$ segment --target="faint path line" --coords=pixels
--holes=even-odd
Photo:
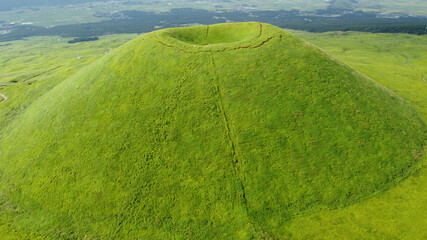
[[[424,81],[422,82],[426,82],[426,79],[425,79],[423,74],[410,64],[409,59],[409,58],[404,55],[399,53],[398,55],[399,55],[405,58],[406,62],[406,64],[410,69],[419,74],[420,74],[421,78]]]
[[[54,68],[44,72],[40,73],[37,74],[23,80],[23,82],[25,82],[33,78],[37,77],[41,75],[52,71],[57,69],[61,67],[62,66],[58,66]],[[0,97],[4,99],[1,102],[0,100],[0,104],[6,101],[7,99],[8,101],[8,97],[5,95],[1,93],[0,92]]]
[[[236,151],[236,143],[234,137],[232,136],[232,132],[230,127],[230,123],[225,110],[223,102],[223,96],[221,90],[219,86],[219,81],[217,76],[215,73],[215,68],[216,68],[212,53],[213,52],[208,52],[212,67],[210,73],[211,71],[211,77],[218,99],[218,103],[223,119],[225,125],[227,138],[230,144],[232,153],[234,173],[239,183],[241,188],[244,206],[246,213],[247,211],[248,222],[253,226],[254,230],[261,233],[265,239],[269,239],[274,240],[268,233],[263,231],[259,226],[258,229],[252,221],[250,215],[249,217],[249,212],[245,189],[242,179],[240,176],[238,168],[239,159],[238,155]]]
[[[218,83],[218,79],[215,73],[214,72],[215,66],[216,68],[213,58],[212,53],[209,53],[209,57],[212,65],[212,72],[211,70],[212,75],[212,79],[217,93],[218,99],[218,101],[220,108],[224,121],[226,127],[227,137],[229,139],[232,149],[232,153],[234,160],[234,164],[238,164],[238,159],[236,155],[235,144],[231,135],[231,133],[229,121],[226,113],[224,108],[223,101],[222,93]],[[237,173],[237,168],[236,171]]]
[[[4,100],[0,101],[0,103],[6,102],[5,101],[9,98],[7,96],[1,93],[0,92],[0,97],[4,98],[2,99]]]
[[[209,26],[210,25],[206,26],[205,38],[207,39],[208,38],[209,30]]]
[[[63,66],[58,66],[56,67],[55,67],[49,70],[39,73],[36,74],[23,80],[22,81],[22,82],[26,82],[27,81],[37,77],[46,73],[48,73],[57,69]]]

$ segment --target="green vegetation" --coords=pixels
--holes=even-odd
[[[416,112],[401,98],[291,34],[266,24],[251,23],[164,30],[144,35],[120,47],[66,80],[45,80],[51,84],[35,89],[42,80],[27,86],[27,91],[12,90],[26,81],[17,81],[0,90],[11,98],[0,105],[2,126],[0,145],[0,220],[7,237],[117,239],[140,237],[153,239],[188,238],[234,239],[275,238],[345,235],[354,224],[351,220],[369,216],[369,224],[375,223],[375,215],[363,214],[406,193],[419,191],[423,185],[413,185],[418,179],[425,183],[421,168],[427,129]],[[386,235],[374,226],[361,232],[359,236],[400,236],[392,232]],[[78,43],[68,47],[103,46],[101,41]],[[12,104],[21,103],[26,107],[21,111],[12,110]],[[418,193],[415,203],[422,204],[423,197]],[[30,88],[35,94],[32,101],[25,100],[31,93]],[[14,43],[1,49],[17,48]],[[233,29],[246,33],[233,35]],[[421,222],[410,233],[422,228]],[[10,72],[21,73],[18,67]],[[51,75],[61,74],[54,69]],[[3,115],[3,108],[10,113]],[[71,58],[66,66],[71,66]]]
[[[288,11],[283,10],[277,11],[258,11],[246,12],[242,11],[226,12],[216,12],[197,9],[175,9],[170,12],[158,14],[159,13],[134,11],[117,12],[112,15],[107,15],[112,19],[95,23],[76,24],[61,26],[56,26],[49,28],[28,25],[22,26],[5,24],[4,31],[0,28],[0,32],[5,31],[5,34],[0,35],[0,41],[9,41],[21,39],[32,36],[45,36],[80,37],[84,38],[114,33],[143,33],[150,32],[154,30],[182,26],[191,26],[206,25],[226,22],[230,20],[234,22],[249,22],[255,20],[272,24],[277,26],[314,32],[341,31],[352,31],[394,33],[406,33],[422,35],[427,33],[427,19],[423,17],[414,17],[404,16],[397,18],[386,18],[382,17],[377,13],[369,13],[361,12],[349,13],[348,10],[331,9],[313,12],[301,12],[296,10]]]
[[[135,37],[137,35],[111,35],[101,37],[99,41],[93,42],[84,42],[71,45],[67,43],[68,39],[64,39],[56,37],[36,37],[26,40],[13,41],[10,45],[0,47],[0,92],[9,97],[7,102],[0,104],[0,129],[4,129],[13,119],[27,108],[34,101],[47,92],[59,83],[79,70],[83,67],[88,65],[106,53]]]
[[[68,43],[72,44],[76,43],[81,42],[96,41],[100,39],[97,37],[78,37],[80,38],[75,38],[71,40],[68,41]]]
[[[254,13],[250,15],[264,15],[269,11],[293,10],[314,11],[339,8],[356,10],[381,12],[390,17],[400,17],[406,14],[427,16],[427,3],[423,0],[402,1],[398,0],[362,1],[346,0],[306,0],[302,1],[296,0],[262,1],[262,3],[256,0],[242,1],[230,0],[219,1],[213,0],[202,1],[184,0],[180,1],[160,0],[153,1],[129,0],[122,0],[118,1],[79,1],[67,4],[53,5],[46,5],[46,1],[26,1],[25,4],[18,1],[10,2],[11,5],[24,6],[33,5],[33,7],[26,7],[10,10],[10,6],[3,4],[0,8],[0,23],[13,23],[13,28],[33,26],[32,31],[47,31],[51,28],[65,25],[86,24],[86,28],[81,28],[80,31],[86,31],[91,24],[112,19],[129,19],[121,13],[125,11],[142,11],[156,14],[168,12],[175,9],[190,8],[212,11],[217,14],[228,12],[227,17],[234,21],[243,21],[242,19],[234,19],[233,15],[238,15],[244,13]],[[389,29],[384,32],[402,32],[397,29],[410,28],[417,28],[417,30],[410,30],[406,33],[421,32],[425,27],[425,22],[411,21],[412,25],[393,24],[394,30]],[[387,24],[376,25],[375,19],[371,19],[370,24],[358,21],[348,24],[349,30],[361,31],[368,26],[376,28],[386,28]],[[154,24],[158,26],[162,26],[165,20],[154,17],[154,22],[149,18],[138,22],[139,26]],[[282,19],[279,24],[271,20],[259,19],[245,19],[244,21],[263,21],[276,25],[289,24],[289,19]],[[312,23],[303,20],[307,17],[311,20],[313,15],[305,13],[300,25]],[[200,17],[192,19],[191,24],[199,23]],[[107,23],[111,28],[115,28],[114,21]],[[311,26],[304,28],[300,27],[295,29],[310,30]],[[352,19],[345,18],[338,21],[338,23]],[[273,17],[281,16],[283,12],[278,12]],[[331,20],[327,25],[338,24]],[[283,27],[293,28],[294,23]],[[125,33],[116,29],[113,33]],[[327,18],[322,18],[320,22],[324,23]],[[211,20],[208,24],[219,23]],[[344,30],[339,28],[326,30]],[[320,28],[321,24],[313,28]],[[358,28],[351,27],[356,24]],[[126,24],[121,27],[126,29]],[[419,28],[420,23],[423,27]]]
[[[427,224],[425,216],[427,212],[427,197],[424,192],[427,187],[427,157],[424,157],[422,167],[409,178],[385,193],[376,195],[370,199],[342,209],[331,211],[325,211],[293,221],[287,226],[285,231],[295,239],[307,239],[315,237],[317,239],[427,239]],[[418,111],[425,122],[427,122],[427,85],[421,76],[427,74],[427,37],[402,34],[392,34],[344,33],[338,32],[319,34],[293,31],[298,35],[324,49],[342,61],[391,89],[411,103],[414,108]]]
[[[55,37],[36,37],[26,40],[15,41],[9,45],[0,47],[0,93],[3,93],[9,97],[8,101],[0,104],[0,129],[5,129],[7,125],[11,122],[30,105],[41,96],[68,77],[72,75],[77,71],[91,63],[112,49],[135,37],[137,35],[112,35],[102,37],[98,42],[91,42],[79,43],[72,45],[67,44],[67,39],[63,39]],[[10,211],[11,209],[18,210],[11,204],[7,201],[7,197],[0,191],[0,239],[45,239],[45,236],[19,228],[8,223],[2,219],[13,217]],[[82,57],[77,60],[77,56]],[[2,172],[0,169],[0,176]]]
[[[350,32],[346,33],[342,32],[335,32],[316,34],[290,30],[311,43],[315,44],[340,60],[354,68],[383,85],[391,89],[404,98],[419,112],[424,121],[427,121],[427,99],[425,95],[427,91],[427,83],[424,81],[427,77],[427,36],[418,36],[403,34],[377,34]]]

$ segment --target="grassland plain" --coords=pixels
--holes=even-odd
[[[339,209],[366,199],[376,201],[372,195],[388,189],[417,169],[425,139],[425,126],[414,111],[400,98],[347,68],[330,60],[328,56],[285,32],[267,25],[261,33],[254,22],[242,30],[247,34],[232,35],[224,26],[193,28],[191,32],[180,30],[168,30],[144,36],[125,45],[61,84],[38,100],[14,121],[8,120],[1,140],[2,202],[1,220],[7,236],[65,238],[113,238],[143,236],[154,238],[267,238],[268,234],[279,239],[291,236],[304,238],[322,229],[315,220],[305,225],[297,220],[328,209]],[[333,236],[334,231],[344,235],[349,229],[331,227],[325,236]],[[325,211],[325,222],[334,226],[337,222]],[[365,236],[381,236],[374,227]],[[378,197],[387,200],[387,193]]]

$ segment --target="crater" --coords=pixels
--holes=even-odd
[[[219,24],[207,26],[184,27],[180,28],[160,30],[157,34],[157,39],[163,44],[168,46],[190,48],[194,47],[200,49],[227,47],[249,46],[263,35],[262,23],[250,22],[247,23]]]

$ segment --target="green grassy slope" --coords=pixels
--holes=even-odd
[[[169,30],[151,33],[126,44],[62,83],[43,96],[6,128],[0,139],[0,169],[3,207],[3,219],[21,231],[52,238],[122,238],[143,237],[156,239],[179,238],[216,238],[245,239],[265,237],[269,234],[280,239],[289,233],[281,231],[287,222],[299,216],[313,214],[325,209],[338,209],[371,197],[373,193],[384,191],[409,175],[420,163],[425,137],[425,125],[413,109],[399,97],[344,66],[333,61],[325,54],[286,32],[271,26],[253,23]],[[247,34],[237,38],[228,30],[243,28]]]
[[[424,96],[427,91],[427,83],[423,79],[427,80],[427,36],[415,36],[404,34],[380,34],[358,33],[354,32],[350,33],[345,33],[337,32],[318,34],[312,34],[294,31],[299,35],[308,41],[320,47],[332,55],[337,57],[342,61],[368,76],[374,79],[381,84],[391,89],[411,103],[425,121],[427,121],[427,98]]]
[[[318,239],[426,239],[427,225],[425,216],[427,212],[427,198],[425,191],[427,184],[426,157],[424,157],[423,163],[420,169],[409,178],[390,190],[382,194],[378,194],[366,201],[341,209],[333,211],[324,211],[314,215],[298,219],[292,222],[284,231],[291,235],[293,239],[305,239],[314,237]],[[423,81],[420,74],[427,74],[427,64],[422,64],[427,58],[427,37],[402,34],[386,34],[346,33],[334,33],[314,34],[303,32],[294,32],[298,35],[324,49],[339,59],[393,90],[410,102],[426,123],[427,119],[427,85]]]
[[[64,39],[56,37],[35,37],[25,40],[13,41],[10,45],[0,46],[0,92],[9,97],[8,101],[0,104],[0,129],[5,128],[17,116],[24,111],[33,102],[65,79],[102,56],[107,52],[123,44],[136,36],[135,34],[112,35],[101,37],[100,41],[92,42],[84,42],[76,44],[67,44],[68,39]]]
[[[67,43],[68,39],[59,39],[56,37],[35,37],[24,40],[14,41],[9,45],[0,47],[0,93],[5,94],[9,99],[0,105],[0,133],[18,116],[37,99],[65,79],[105,54],[105,52],[117,47],[136,36],[137,35],[115,35],[105,36],[96,42],[88,42],[71,45]],[[35,232],[24,230],[18,226],[14,226],[2,219],[6,214],[8,219],[13,216],[17,211],[14,205],[7,201],[7,198],[1,191],[0,196],[0,239],[45,239],[45,237]],[[81,56],[81,59],[77,59],[76,56]]]

